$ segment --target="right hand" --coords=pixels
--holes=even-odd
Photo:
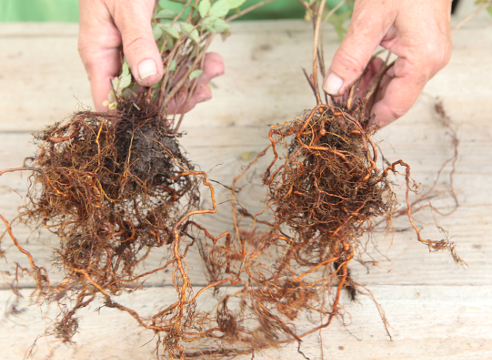
[[[449,62],[452,48],[452,41],[450,24],[451,0],[356,0],[348,32],[334,57],[330,68],[324,81],[323,88],[328,93],[335,96],[344,94],[362,73],[372,56],[378,45],[388,49],[399,57],[393,65],[382,78],[380,89],[376,95],[376,101],[373,107],[374,121],[371,126],[386,126],[407,112],[412,106],[428,81]],[[361,83],[360,89],[370,84],[384,64],[379,58],[369,65],[368,72]]]

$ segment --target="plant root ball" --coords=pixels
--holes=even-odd
[[[139,283],[134,273],[136,267],[148,254],[151,248],[160,247],[173,241],[172,228],[178,218],[199,202],[196,178],[182,174],[193,168],[180,150],[178,139],[180,135],[171,132],[166,121],[155,114],[149,114],[130,106],[115,115],[81,112],[36,134],[35,139],[38,149],[36,156],[30,159],[31,166],[37,170],[31,176],[27,204],[21,211],[21,217],[27,222],[35,224],[42,223],[60,237],[60,243],[56,250],[58,263],[69,278],[67,286],[83,283],[85,294],[101,291],[112,294],[135,288]]]
[[[366,231],[376,217],[393,212],[395,204],[394,195],[387,182],[376,167],[377,149],[370,136],[370,132],[361,126],[368,121],[361,108],[355,105],[353,110],[321,105],[310,111],[303,114],[295,121],[273,127],[270,132],[270,138],[276,155],[276,148],[281,143],[286,147],[285,162],[273,170],[278,158],[278,154],[265,173],[264,181],[269,187],[269,202],[274,207],[275,223],[278,228],[285,225],[297,234],[297,241],[311,244],[302,248],[302,253],[312,259],[314,253],[323,257],[338,250],[333,245],[341,246],[340,239],[354,241]],[[318,241],[312,240],[318,237]]]

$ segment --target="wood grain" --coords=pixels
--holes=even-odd
[[[492,358],[492,312],[489,307],[492,294],[492,286],[408,286],[394,285],[386,286],[374,285],[369,288],[385,312],[393,341],[388,338],[372,298],[363,295],[356,303],[343,298],[345,313],[343,320],[340,316],[330,327],[322,331],[322,342],[318,333],[306,337],[301,344],[301,349],[311,360],[322,360],[321,347],[326,359],[355,359],[388,360],[409,359],[484,360]],[[136,325],[134,319],[127,314],[114,309],[101,308],[98,312],[95,304],[81,311],[79,332],[74,339],[77,344],[67,346],[53,339],[41,338],[37,342],[33,359],[45,359],[53,349],[54,359],[146,360],[150,358],[154,346],[152,333]],[[50,323],[49,317],[54,311],[41,314],[38,308],[28,305],[28,291],[23,290],[26,300],[18,306],[22,313],[15,317],[4,317],[1,321],[0,343],[4,359],[21,360],[37,335],[43,333]],[[131,295],[122,295],[119,299],[120,303],[130,306],[137,311],[150,314],[174,299],[174,291],[168,287],[146,289]],[[297,343],[278,350],[269,350],[255,353],[255,359],[286,358],[296,360],[303,360],[302,355],[297,352]],[[217,302],[208,292],[198,303],[199,310],[209,309]],[[0,310],[3,314],[12,299],[9,291],[0,291]],[[301,330],[319,323],[319,318],[296,320],[296,327]],[[245,356],[239,360],[251,359]]]
[[[380,260],[379,267],[367,267],[354,262],[352,270],[358,282],[368,286],[383,307],[391,325],[394,341],[388,341],[373,302],[367,298],[345,306],[354,323],[346,329],[339,323],[323,332],[323,345],[316,334],[302,344],[302,351],[311,359],[321,359],[321,346],[324,350],[324,359],[492,359],[492,241],[492,102],[492,22],[487,18],[480,18],[478,22],[471,22],[454,35],[454,51],[450,64],[429,82],[413,109],[400,120],[377,134],[377,139],[386,157],[391,161],[402,158],[412,166],[412,176],[425,190],[433,184],[437,170],[452,153],[447,130],[439,122],[434,110],[437,97],[441,98],[461,141],[453,185],[461,206],[452,216],[438,219],[440,225],[449,231],[460,255],[468,264],[467,268],[458,268],[447,253],[429,253],[425,246],[418,243],[407,222],[402,218],[395,223],[397,231],[392,239],[377,235],[378,250],[368,243],[366,259],[372,256]],[[181,141],[191,160],[210,173],[211,178],[228,185],[254,155],[268,145],[267,125],[292,120],[295,115],[314,105],[314,99],[300,69],[309,66],[312,34],[309,24],[299,21],[234,23],[232,37],[225,42],[217,41],[212,48],[224,57],[227,74],[213,81],[214,99],[199,106],[186,117],[183,128],[188,133]],[[30,133],[65,117],[80,107],[92,104],[88,83],[76,50],[77,25],[55,24],[0,24],[0,87],[4,90],[0,99],[0,169],[21,166],[24,158],[34,153]],[[71,347],[40,339],[34,359],[44,359],[54,349],[53,359],[149,359],[153,348],[152,335],[140,328],[126,315],[105,308],[99,314],[92,308],[85,313],[76,345]],[[16,318],[4,316],[0,321],[0,350],[2,360],[21,359],[38,334],[43,333],[44,323],[37,308],[27,306],[29,289],[25,289],[24,312]],[[148,280],[145,291],[121,298],[139,310],[152,311],[169,301],[174,291],[170,286],[169,274],[163,273]],[[25,192],[27,173],[12,173],[0,177],[0,214],[13,218]],[[261,173],[268,161],[268,156],[242,180],[239,201],[252,212],[261,210],[265,192],[261,184]],[[14,232],[42,264],[49,264],[55,238],[17,226]],[[219,207],[215,217],[202,217],[201,221],[215,233],[231,229],[230,197],[228,189],[216,185]],[[207,281],[198,252],[188,257],[190,276],[197,290]],[[432,201],[442,209],[448,209],[453,205],[447,185],[447,167]],[[26,262],[13,248],[9,239],[4,237],[1,248],[7,251],[9,262],[1,261],[0,270],[9,269],[14,261]],[[302,358],[293,346],[287,349],[256,354],[257,358]],[[430,222],[429,215],[420,218],[424,236],[438,239],[442,236]],[[327,59],[331,58],[338,45],[335,34],[328,29],[324,37]],[[163,251],[151,255],[147,267],[157,266],[167,254]],[[0,293],[0,306],[7,307],[11,293],[4,286]],[[211,306],[215,301],[209,296],[203,299],[203,306]],[[401,195],[401,179],[395,177],[396,191]],[[211,205],[204,192],[202,207]],[[32,286],[28,279],[23,279],[22,287]]]

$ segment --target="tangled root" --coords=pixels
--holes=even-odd
[[[87,305],[87,299],[93,299],[96,293],[101,292],[106,296],[115,295],[138,288],[143,281],[136,271],[138,265],[144,261],[152,249],[169,245],[173,240],[173,227],[181,216],[197,206],[199,202],[198,183],[194,176],[181,174],[192,171],[193,167],[180,150],[178,140],[179,135],[170,131],[166,121],[155,115],[129,107],[116,115],[81,112],[64,122],[58,123],[35,135],[35,142],[39,150],[34,158],[29,159],[30,167],[37,169],[29,178],[30,183],[26,206],[20,210],[20,220],[37,226],[42,225],[58,236],[60,242],[56,248],[56,263],[65,275],[63,283],[53,289],[47,282],[37,283],[40,291],[55,298],[62,298],[70,288],[70,296],[76,298],[74,307],[67,306],[55,327],[57,336],[68,341],[77,329],[75,310]]]
[[[409,165],[399,160],[382,169],[376,168],[379,150],[371,138],[372,131],[366,129],[369,121],[363,100],[356,99],[350,107],[344,102],[333,106],[321,104],[299,116],[296,120],[272,127],[269,136],[274,157],[263,176],[263,182],[268,188],[267,207],[261,214],[251,215],[245,208],[235,205],[235,184],[268,149],[264,150],[234,181],[231,192],[235,230],[215,238],[206,233],[204,237],[204,258],[210,274],[210,282],[226,281],[232,277],[236,283],[246,284],[240,291],[229,293],[220,301],[215,314],[209,313],[206,317],[213,320],[214,336],[204,332],[202,338],[220,338],[220,343],[209,347],[205,354],[218,356],[252,352],[256,349],[279,346],[289,342],[300,342],[303,337],[330,325],[334,317],[343,315],[340,292],[345,289],[351,299],[366,291],[352,279],[348,265],[353,260],[356,249],[363,251],[360,241],[362,236],[373,231],[382,220],[391,221],[394,216],[406,215],[416,232],[418,240],[426,244],[431,250],[454,249],[454,244],[445,239],[437,241],[423,239],[412,221],[412,208],[416,203],[410,204],[408,196],[413,189]],[[398,167],[403,167],[407,190],[406,196],[407,208],[403,211],[396,209],[397,202],[387,177],[390,172],[399,174]],[[322,320],[317,326],[300,330],[294,323],[307,313],[317,313]],[[239,226],[243,218],[254,219],[253,228],[247,230]],[[267,212],[272,217],[267,220],[259,220]],[[383,322],[386,326],[384,312],[378,306]],[[199,353],[184,353],[191,358]],[[266,230],[257,228],[260,223]]]
[[[160,117],[129,107],[114,115],[83,112],[36,135],[38,154],[30,160],[31,177],[27,203],[20,211],[20,221],[46,227],[59,237],[55,260],[65,276],[61,284],[53,286],[45,269],[36,266],[32,257],[14,237],[9,223],[2,217],[17,248],[29,258],[32,270],[17,268],[22,272],[28,271],[36,282],[39,302],[49,299],[57,301],[60,311],[53,328],[55,337],[70,342],[78,328],[77,312],[102,296],[104,306],[127,312],[141,325],[157,335],[157,354],[174,358],[221,357],[252,353],[257,350],[293,342],[300,343],[304,337],[330,325],[334,318],[344,314],[341,295],[344,288],[352,299],[365,290],[351,277],[349,265],[357,251],[364,252],[359,240],[383,221],[402,215],[407,216],[419,239],[433,250],[450,249],[455,257],[453,244],[446,240],[424,240],[412,219],[412,210],[418,202],[410,203],[409,194],[413,189],[409,165],[399,160],[382,169],[377,169],[378,149],[366,127],[369,121],[362,100],[354,100],[352,107],[342,103],[331,105],[319,104],[293,121],[271,127],[269,134],[271,144],[232,182],[231,195],[234,229],[216,236],[194,220],[195,216],[216,211],[214,190],[205,173],[195,170],[179,148],[178,137]],[[144,316],[114,300],[119,294],[136,290],[147,276],[168,269],[172,270],[177,299],[173,304],[164,304],[155,315]],[[271,147],[273,160],[264,172],[263,181],[268,190],[265,211],[254,216],[236,202],[236,183]],[[197,246],[210,276],[208,284],[197,292],[184,264],[188,250]],[[397,210],[395,196],[387,179],[388,173],[397,173],[401,166],[406,183],[406,209]],[[141,273],[138,268],[154,248],[168,248],[163,266]],[[214,290],[217,302],[212,309],[198,311],[197,299],[208,290]],[[201,183],[208,187],[212,201],[212,208],[199,210],[198,187]],[[300,327],[298,323],[308,313],[322,320],[316,325]],[[250,228],[241,226],[243,218],[254,219]],[[384,324],[384,312],[378,307]]]

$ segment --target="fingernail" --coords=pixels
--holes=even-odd
[[[154,60],[152,59],[146,59],[141,62],[138,66],[138,70],[141,80],[143,80],[147,78],[156,74],[157,74],[157,68]]]
[[[323,84],[323,90],[327,93],[331,95],[338,95],[339,92],[343,84],[343,80],[339,76],[332,72],[328,76]]]

